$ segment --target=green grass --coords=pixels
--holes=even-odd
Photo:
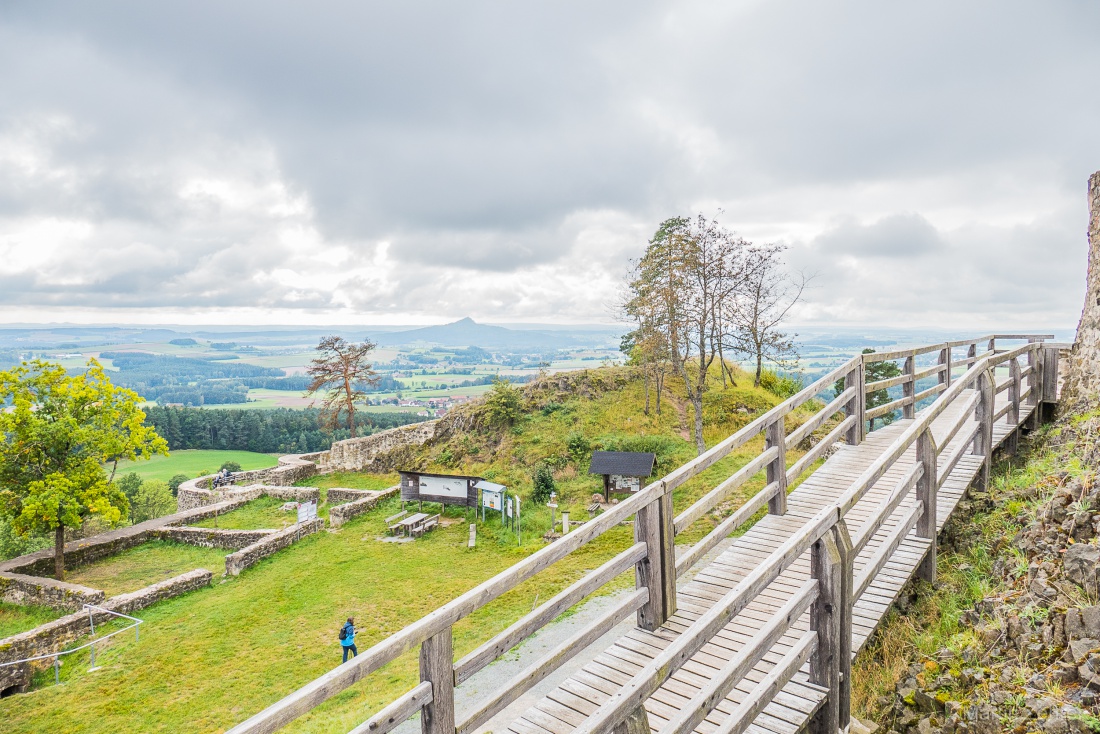
[[[317,487],[323,490],[334,488],[341,488],[371,490],[380,490],[394,486],[400,482],[400,476],[395,472],[391,474],[372,474],[353,472],[336,472],[332,473],[314,476],[298,482],[295,486],[302,486]]]
[[[73,569],[66,575],[66,581],[103,590],[108,597],[136,590],[198,568],[206,568],[217,576],[224,572],[225,550],[204,548],[164,541],[152,541],[100,561]]]
[[[278,509],[287,501],[270,497],[261,497],[216,518],[211,518],[192,524],[196,527],[251,530],[260,529],[281,529],[295,523],[297,519],[296,512],[285,512]],[[325,510],[324,516],[327,516],[327,508],[320,508]]]
[[[19,605],[0,602],[0,639],[13,635],[24,632],[65,615],[66,613],[42,606]]]
[[[233,461],[239,463],[244,471],[277,466],[277,455],[273,455],[244,451],[198,450],[175,450],[168,456],[156,456],[147,461],[120,462],[118,472],[120,476],[129,472],[137,473],[143,479],[156,479],[166,481],[177,474],[184,474],[192,478],[216,472],[225,461]]]

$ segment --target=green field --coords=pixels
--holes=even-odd
[[[147,461],[120,462],[118,470],[119,475],[131,472],[137,473],[142,479],[157,479],[166,481],[177,474],[184,474],[192,478],[216,472],[225,461],[233,461],[239,463],[244,471],[277,466],[277,455],[273,455],[243,451],[197,450],[177,450],[171,452],[169,456],[156,456]]]
[[[198,568],[205,568],[219,577],[224,571],[225,550],[205,548],[165,541],[151,541],[97,562],[72,569],[66,575],[66,581],[105,591],[108,597],[134,591]]]
[[[0,639],[27,631],[62,616],[66,613],[46,607],[12,604],[0,601]]]

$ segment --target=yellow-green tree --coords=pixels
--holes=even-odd
[[[0,514],[10,519],[17,534],[54,533],[56,579],[64,579],[64,529],[80,527],[88,516],[96,515],[112,525],[128,514],[128,499],[108,475],[105,466],[126,459],[148,458],[155,454],[167,454],[167,443],[149,426],[144,425],[145,414],[137,406],[142,400],[136,392],[113,385],[99,363],[93,358],[83,374],[69,375],[62,366],[36,360],[0,373],[0,507]]]

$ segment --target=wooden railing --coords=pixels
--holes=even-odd
[[[469,734],[631,614],[643,629],[658,629],[676,610],[676,579],[765,506],[774,514],[785,514],[787,490],[840,440],[853,447],[862,441],[869,420],[896,409],[913,418],[916,404],[926,397],[940,395],[834,505],[824,508],[681,635],[576,730],[580,734],[604,734],[635,713],[644,701],[804,552],[811,550],[813,575],[666,730],[671,734],[687,734],[714,708],[806,610],[810,610],[812,631],[802,636],[720,729],[723,734],[742,731],[808,659],[812,681],[831,691],[815,720],[825,726],[847,718],[851,633],[851,606],[915,525],[918,535],[935,546],[936,491],[966,453],[983,454],[988,468],[993,421],[1019,413],[1021,401],[1044,399],[1042,336],[990,336],[972,340],[854,357],[691,461],[596,518],[289,695],[231,730],[231,734],[275,731],[414,648],[420,647],[420,683],[354,729],[354,734],[385,734],[419,710],[423,734]],[[632,516],[635,543],[455,662],[452,638],[453,625]],[[456,722],[455,687],[631,567],[635,569],[636,587],[595,620],[495,689],[492,696]],[[897,485],[853,543],[843,516],[905,452],[915,445],[920,460]],[[673,515],[673,490],[761,435],[764,449],[680,514]],[[979,388],[966,399],[964,418],[972,408],[980,418],[937,474],[938,450],[929,431],[932,421],[974,384]],[[766,486],[676,559],[674,539],[762,471]],[[912,490],[918,499],[856,580],[852,578],[854,559]],[[903,376],[865,385],[866,364],[904,358]],[[870,411],[864,409],[869,392],[902,385],[904,397]],[[823,395],[828,402],[789,433],[785,421],[794,410]],[[788,468],[785,454],[825,428],[829,430]],[[995,339],[1029,338],[1029,344],[1000,353],[995,348]],[[933,368],[916,369],[916,357],[938,351],[940,359]],[[1010,390],[1009,409],[993,412],[995,394]],[[1007,363],[1010,378],[998,386],[993,379],[994,367]],[[942,444],[946,447],[967,422],[960,417]],[[916,381],[936,375],[936,386],[918,391]],[[930,579],[935,567],[934,551],[920,572]],[[952,362],[952,349],[968,346],[967,358]],[[951,371],[962,365],[968,370],[955,380]],[[839,395],[830,394],[841,379]],[[1016,361],[1026,354],[1026,368]]]

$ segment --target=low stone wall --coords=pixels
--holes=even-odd
[[[329,490],[330,505],[329,516],[329,523],[334,528],[338,528],[352,518],[371,510],[387,498],[397,495],[400,489],[400,484],[385,490],[374,492],[360,492],[361,496],[353,501],[331,507],[332,499],[332,492],[337,490]],[[356,490],[338,490],[345,493]]]
[[[226,573],[236,576],[242,571],[261,560],[294,543],[300,537],[320,531],[324,526],[324,520],[318,518],[292,526],[282,531],[272,534],[261,540],[241,550],[226,556]]]
[[[273,529],[249,530],[234,530],[210,528],[184,527],[168,527],[150,531],[149,539],[161,539],[201,547],[235,550],[242,549],[263,539],[269,535],[277,531]]]
[[[193,522],[212,517],[217,513],[223,514],[260,495],[259,491],[237,495],[215,504],[186,510],[131,526],[114,530],[87,538],[66,543],[65,556],[67,568],[82,565],[111,556],[144,543],[149,539],[149,531],[165,527]],[[0,572],[23,574],[44,577],[52,575],[54,567],[53,549],[45,549],[37,552],[0,562]]]
[[[337,471],[355,471],[367,468],[375,458],[394,449],[407,446],[419,446],[432,438],[438,421],[432,420],[393,428],[367,436],[335,442],[327,453],[328,457],[322,457],[320,463],[322,474]]]
[[[344,488],[332,488],[327,490],[326,497],[328,505],[332,506],[354,501],[372,496],[377,493],[375,491]]]
[[[0,573],[0,600],[13,604],[44,606],[63,611],[74,612],[82,609],[84,604],[100,604],[105,598],[105,592],[87,587],[47,578],[34,577],[15,573]]]
[[[318,488],[312,487],[290,487],[262,486],[263,494],[271,497],[288,501],[307,502],[315,502],[319,501],[320,493]]]
[[[0,640],[0,663],[59,652],[90,632],[89,612],[80,611],[44,624],[34,629]],[[160,601],[209,585],[213,575],[207,569],[197,569],[134,592],[113,597],[99,606],[124,614],[130,614]],[[49,667],[53,660],[47,660],[13,666],[0,667],[0,691],[13,688],[20,692],[29,684],[33,670]],[[90,616],[98,623],[107,621],[113,617],[104,611],[93,611]]]
[[[230,486],[224,490],[213,491],[199,487],[199,483],[208,478],[204,477],[180,484],[177,494],[177,509],[181,512],[205,507],[224,502],[239,501],[243,503],[263,495],[263,491],[257,484],[245,487]]]

